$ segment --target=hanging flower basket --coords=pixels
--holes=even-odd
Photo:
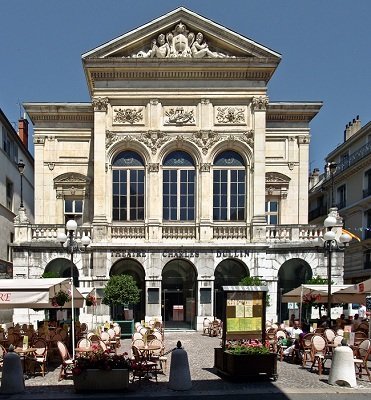
[[[62,290],[56,293],[56,294],[51,300],[52,305],[55,307],[62,307],[68,302],[72,300],[70,293]]]
[[[92,295],[89,294],[86,298],[86,306],[95,306],[97,304],[96,297]]]

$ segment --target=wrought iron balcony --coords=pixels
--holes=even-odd
[[[371,142],[369,142],[350,155],[350,156],[337,165],[337,168],[335,174],[336,175],[345,170],[359,161],[370,154],[371,154]]]

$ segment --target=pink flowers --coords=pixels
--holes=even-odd
[[[269,347],[267,347],[267,342],[265,345],[260,341],[256,339],[252,339],[248,340],[233,340],[227,341],[225,350],[233,354],[269,354]]]

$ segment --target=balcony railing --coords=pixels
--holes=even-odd
[[[371,142],[369,142],[353,153],[347,158],[337,165],[337,169],[336,170],[335,175],[345,170],[359,161],[371,153]]]
[[[251,236],[250,226],[246,224],[239,224],[207,225],[207,229],[202,229],[202,225],[188,223],[184,224],[169,223],[158,226],[154,230],[145,223],[136,224],[132,223],[131,224],[109,225],[106,228],[106,235],[98,239],[94,237],[94,231],[92,226],[79,226],[76,233],[78,241],[85,235],[92,237],[92,243],[101,241],[105,242],[110,241],[113,243],[125,243],[129,242],[136,243],[143,241],[188,241],[197,242],[206,240],[215,243],[219,241],[222,243],[232,242],[239,243],[248,243],[255,240]],[[270,225],[266,226],[265,242],[269,243],[300,242],[309,242],[323,235],[324,228],[316,225],[301,225]],[[30,224],[26,226],[23,225],[19,227],[15,224],[17,232],[16,239],[18,243],[27,241],[34,242],[38,242],[45,241],[57,243],[57,237],[59,232],[65,232],[65,225],[42,225]],[[200,237],[200,232],[204,232],[204,237]],[[97,233],[101,232],[101,226]]]

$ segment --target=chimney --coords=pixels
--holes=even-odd
[[[353,121],[348,123],[344,132],[344,141],[346,141],[350,138],[356,133],[358,132],[361,127],[361,122],[359,118],[359,115],[357,115],[357,116]]]
[[[19,119],[18,124],[18,134],[22,142],[26,149],[28,149],[28,122],[24,114],[23,118]]]
[[[317,168],[316,167],[311,175],[310,173],[309,180],[309,189],[310,189],[317,185],[319,181],[319,169]]]

